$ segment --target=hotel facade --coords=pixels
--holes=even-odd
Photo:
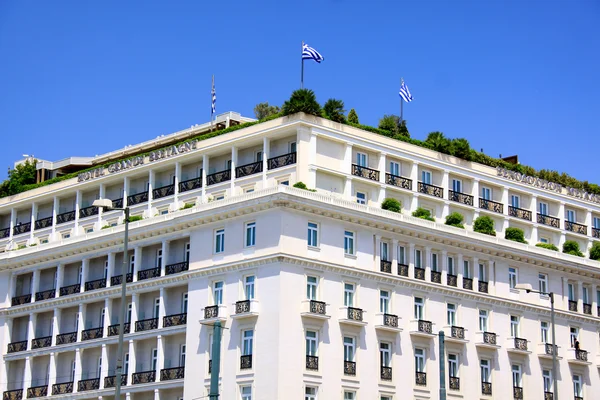
[[[39,163],[39,178],[48,179],[80,162],[92,169],[76,177],[0,199],[0,348],[2,352],[0,371],[3,399],[40,398],[114,399],[121,282],[126,278],[125,370],[121,395],[130,400],[189,400],[207,398],[212,364],[213,323],[221,320],[220,400],[314,399],[364,400],[439,399],[440,376],[439,332],[445,332],[444,377],[448,399],[513,399],[554,400],[557,388],[561,399],[593,399],[600,384],[600,262],[534,246],[540,241],[561,247],[566,240],[576,241],[585,252],[600,235],[600,205],[595,197],[545,182],[467,161],[317,117],[295,114],[200,140],[195,138],[211,129],[209,123],[93,158]],[[129,253],[123,254],[123,214],[119,211],[102,211],[91,205],[99,197],[131,210]],[[523,282],[555,295],[557,348],[552,346],[549,296],[517,290]],[[484,214],[494,220],[496,237],[473,232],[473,221]],[[522,228],[529,245],[503,239],[508,227]],[[250,121],[234,113],[219,115],[218,127]],[[443,224],[452,211],[465,215],[465,229]],[[381,209],[384,198],[399,199],[403,209],[398,213]],[[435,222],[411,216],[418,207],[430,210]],[[558,355],[558,388],[553,387],[552,352]],[[298,181],[315,191],[292,187]],[[127,262],[127,276],[121,276],[122,262]]]

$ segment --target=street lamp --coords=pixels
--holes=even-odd
[[[121,272],[121,303],[119,321],[119,332],[116,369],[115,386],[115,400],[120,400],[121,382],[123,359],[124,324],[126,309],[126,285],[128,242],[128,236],[130,212],[129,207],[121,208],[114,208],[111,199],[96,199],[92,205],[107,211],[114,210],[124,211],[125,216],[124,221],[125,225],[124,236],[124,245],[123,260]]]
[[[546,292],[534,290],[530,284],[518,284],[514,287],[520,290],[524,290],[528,293],[537,293],[543,295],[548,295],[550,299],[551,307],[551,314],[552,336],[552,375],[553,379],[554,399],[558,400],[557,368],[557,349],[556,345],[555,324],[554,296],[554,292]]]

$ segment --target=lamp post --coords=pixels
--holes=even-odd
[[[126,278],[127,270],[128,236],[130,212],[129,207],[121,208],[114,208],[111,199],[98,199],[93,202],[93,206],[100,208],[107,211],[112,210],[117,210],[124,211],[125,216],[124,221],[125,225],[124,236],[124,240],[123,261],[121,271],[121,301],[119,321],[119,332],[116,367],[115,388],[115,400],[120,400],[121,382],[123,362],[124,323],[126,308]]]
[[[515,289],[524,290],[528,293],[537,293],[543,295],[548,295],[550,299],[551,307],[552,343],[552,372],[553,384],[554,400],[558,400],[557,368],[557,349],[556,344],[555,323],[554,292],[546,292],[542,291],[534,290],[530,284],[517,284]]]

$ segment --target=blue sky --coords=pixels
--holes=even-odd
[[[399,113],[398,83],[403,76],[415,99],[403,108],[411,135],[422,140],[431,131],[440,130],[450,137],[466,137],[473,147],[493,156],[518,154],[523,164],[566,172],[580,179],[600,183],[596,162],[600,144],[598,125],[600,82],[600,33],[600,2],[592,0],[384,1],[323,0],[319,1],[120,2],[110,1],[0,2],[0,136],[0,178],[6,178],[6,169],[24,153],[52,161],[71,156],[92,156],[209,121],[211,75],[215,73],[218,98],[217,113],[233,110],[252,117],[254,104],[265,101],[279,105],[299,86],[301,40],[308,42],[325,56],[325,62],[305,64],[305,86],[314,90],[322,103],[332,96],[343,100],[347,108],[356,108],[361,122],[375,126],[382,114]]]

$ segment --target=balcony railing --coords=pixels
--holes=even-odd
[[[59,383],[52,385],[52,395],[68,394],[73,392],[73,390],[74,382],[67,382],[63,383]]]
[[[104,388],[111,388],[115,387],[116,381],[116,375],[112,375],[114,376],[108,376],[104,378]],[[127,384],[127,375],[122,374],[124,375],[121,375],[121,386],[126,386]]]
[[[82,380],[78,381],[78,385],[77,386],[78,392],[85,391],[93,390],[97,390],[99,389],[100,379],[98,378],[93,378],[95,379],[90,379]]]
[[[450,190],[449,191],[449,200],[467,205],[472,206],[474,205],[474,199],[472,195],[470,195],[463,193],[457,192]]]
[[[503,212],[503,204],[490,200],[488,200],[480,198],[479,201],[479,208],[498,213],[502,214]]]
[[[168,265],[165,266],[165,274],[168,275],[174,274],[186,271],[189,269],[189,262],[187,261],[177,263]]]
[[[399,327],[398,326],[398,316],[396,315],[384,313],[383,316],[383,325],[395,328]]]
[[[30,294],[25,294],[27,295],[16,296],[12,298],[11,303],[12,306],[16,306],[26,304],[31,302],[32,295]]]
[[[260,173],[263,171],[263,162],[261,161],[257,161],[259,162],[256,162],[237,167],[236,168],[236,178],[240,178],[248,176],[255,174]]]
[[[214,306],[209,306],[205,307],[204,312],[204,319],[206,319],[217,318],[219,313],[219,309],[218,305],[212,305]]]
[[[135,332],[139,332],[144,331],[156,329],[158,328],[158,318],[152,318],[150,319],[140,320],[135,322]]]
[[[85,283],[85,292],[89,291],[101,289],[106,287],[106,278],[100,278],[102,279],[93,280]]]
[[[355,164],[352,164],[352,175],[353,175],[368,179],[375,181],[379,181],[379,171],[377,170]]]
[[[544,350],[546,355],[553,355],[555,349],[557,356],[558,354],[558,347],[556,346],[552,347],[554,346],[550,343],[545,343]]]
[[[35,296],[35,300],[37,301],[41,301],[51,299],[56,297],[56,290],[54,289],[50,289],[44,291],[36,292]]]
[[[123,206],[123,198],[117,198],[119,199],[114,199],[112,200],[113,208],[122,208]]]
[[[425,269],[423,268],[415,267],[414,270],[414,275],[415,279],[424,280],[425,280]]]
[[[473,280],[472,278],[468,278],[463,276],[463,289],[470,290],[474,289],[473,288]]]
[[[231,179],[231,169],[221,171],[206,176],[207,184],[207,186],[217,184],[228,181]]]
[[[583,303],[583,313],[586,314],[591,315],[592,313],[592,306],[591,304]]]
[[[21,223],[13,227],[13,235],[17,235],[25,233],[30,232],[31,228],[31,223],[29,222],[25,223]]]
[[[418,331],[421,332],[425,333],[432,334],[432,322],[430,321],[422,320],[418,320]]]
[[[306,369],[308,370],[312,370],[317,371],[319,366],[319,360],[318,356],[316,356],[306,355]]]
[[[33,398],[46,397],[48,394],[48,386],[47,385],[43,386],[31,387],[27,389],[27,398]]]
[[[544,400],[552,400],[554,399],[553,394],[553,392],[544,392]]]
[[[560,220],[557,218],[546,215],[539,213],[537,213],[537,222],[541,224],[542,224],[556,228],[560,228]]]
[[[23,397],[23,389],[15,389],[17,390],[12,390],[3,392],[3,400],[21,400]]]
[[[441,272],[432,270],[431,273],[431,282],[441,284],[442,278]]]
[[[60,224],[69,222],[75,220],[75,210],[74,210],[72,211],[71,211],[59,214],[56,217],[56,224]]]
[[[463,327],[453,326],[451,326],[451,336],[452,338],[463,339],[465,338],[465,331]]]
[[[381,260],[380,263],[380,270],[381,272],[390,273],[392,272],[392,263],[389,261],[385,260]]]
[[[237,314],[241,314],[250,312],[250,300],[244,300],[240,301],[237,301],[235,305],[235,313]]]
[[[382,366],[380,368],[380,376],[381,380],[390,381],[392,380],[392,375],[393,377],[392,371],[392,367]]]
[[[592,228],[592,236],[595,238],[600,238],[600,228]],[[2,236],[0,231],[0,233],[0,239]]]
[[[183,313],[179,314],[166,316],[163,317],[163,327],[165,328],[173,326],[177,326],[184,325],[187,323],[187,313]]]
[[[577,312],[577,301],[570,300],[569,299],[568,304],[569,311]]]
[[[578,234],[587,235],[587,226],[573,222],[570,222],[565,220],[564,222],[565,226],[565,230],[571,231]]]
[[[576,359],[580,361],[584,361],[587,362],[588,360],[588,352],[584,350],[578,349],[576,349],[575,352]]]
[[[77,341],[77,333],[76,331],[74,332],[66,333],[62,334],[58,334],[56,337],[56,345],[60,345],[74,343]]]
[[[326,303],[321,301],[311,300],[310,301],[310,312],[315,314],[326,315]]]
[[[248,355],[242,355],[240,358],[240,369],[251,369],[252,367],[252,354]]]
[[[405,189],[410,190],[412,190],[412,180],[404,177],[398,176],[392,174],[386,173],[386,183],[395,186]]]
[[[32,339],[31,348],[34,349],[42,348],[46,347],[50,347],[52,342],[52,336],[46,336],[48,337],[44,337],[36,338]]]
[[[185,373],[185,367],[176,367],[172,368],[162,369],[160,372],[160,381],[164,381],[180,379],[184,379]]]
[[[527,351],[528,349],[528,344],[526,339],[520,338],[516,338],[515,336],[514,341],[514,348],[518,350]]]
[[[479,292],[488,293],[489,288],[489,284],[487,281],[483,281],[479,280],[478,283],[478,288]]]
[[[452,390],[460,390],[460,378],[458,377],[451,377],[453,376],[449,377],[449,388]]]
[[[103,337],[103,327],[101,326],[102,327],[93,328],[85,330],[82,331],[81,336],[81,340],[84,341],[89,340],[98,339]]]
[[[419,386],[426,386],[427,384],[427,377],[425,372],[415,372],[415,384]]]
[[[4,229],[0,229],[0,239],[6,238],[10,236],[10,228],[2,228]]]
[[[129,206],[133,206],[135,205],[144,203],[148,201],[148,191],[147,191],[139,193],[135,194],[134,194],[127,197],[127,205]]]
[[[521,387],[514,386],[513,389],[513,398],[516,399],[523,399],[523,388]]]
[[[25,351],[27,350],[27,340],[23,341],[21,341],[9,343],[8,345],[7,352],[10,353]]]
[[[455,275],[448,274],[447,277],[447,285],[450,286],[457,287],[457,276]]]
[[[122,275],[117,275],[119,276],[112,276],[111,279],[111,286],[114,286],[121,285],[122,281]],[[133,273],[127,273],[126,276],[126,283],[130,283],[133,282]]]
[[[132,373],[132,384],[141,384],[155,382],[156,375],[156,371],[146,371],[142,372]]]
[[[72,295],[78,293],[80,293],[81,285],[78,283],[79,284],[75,284],[63,287],[60,288],[59,294],[61,297],[64,296]]]
[[[443,188],[421,182],[418,182],[418,192],[422,193],[441,198],[443,198]]]
[[[190,179],[179,183],[179,192],[181,193],[192,190],[196,189],[200,189],[202,186],[202,180],[201,176],[196,178]]]
[[[174,188],[175,188],[174,184],[170,184],[172,185],[168,185],[153,189],[152,194],[153,199],[157,199],[166,197],[174,195]]]
[[[94,206],[88,206],[90,207],[81,208],[79,211],[79,216],[80,218],[84,218],[96,215],[98,214],[98,207]]]
[[[110,325],[108,328],[108,336],[114,336],[119,335],[120,325],[121,324],[113,324],[115,325]],[[124,334],[126,334],[130,333],[130,324],[131,323],[128,322],[124,323]]]
[[[497,335],[494,333],[488,332],[484,332],[483,335],[483,343],[487,344],[496,345],[497,343]]]
[[[399,263],[398,266],[398,275],[401,276],[408,277],[409,273],[409,267],[408,265]]]
[[[359,308],[349,307],[347,309],[347,319],[352,320],[358,321],[362,321],[363,319],[363,310]]]
[[[159,267],[155,267],[157,268],[152,268],[138,271],[138,276],[137,274],[138,281],[160,277],[161,275],[161,268]]]
[[[532,214],[530,210],[523,209],[511,206],[508,207],[509,215],[509,216],[525,220],[531,221],[532,219]]]
[[[482,394],[485,395],[492,395],[492,384],[489,382],[483,382],[481,383],[482,387]]]
[[[356,374],[356,363],[352,361],[344,361],[343,368],[344,366],[344,374],[346,375],[355,376]]]
[[[53,218],[52,216],[44,218],[40,219],[39,219],[35,221],[35,230],[42,229],[52,226]]]
[[[270,170],[294,164],[296,163],[296,152],[286,154],[268,159],[267,163],[268,165],[268,169]]]

